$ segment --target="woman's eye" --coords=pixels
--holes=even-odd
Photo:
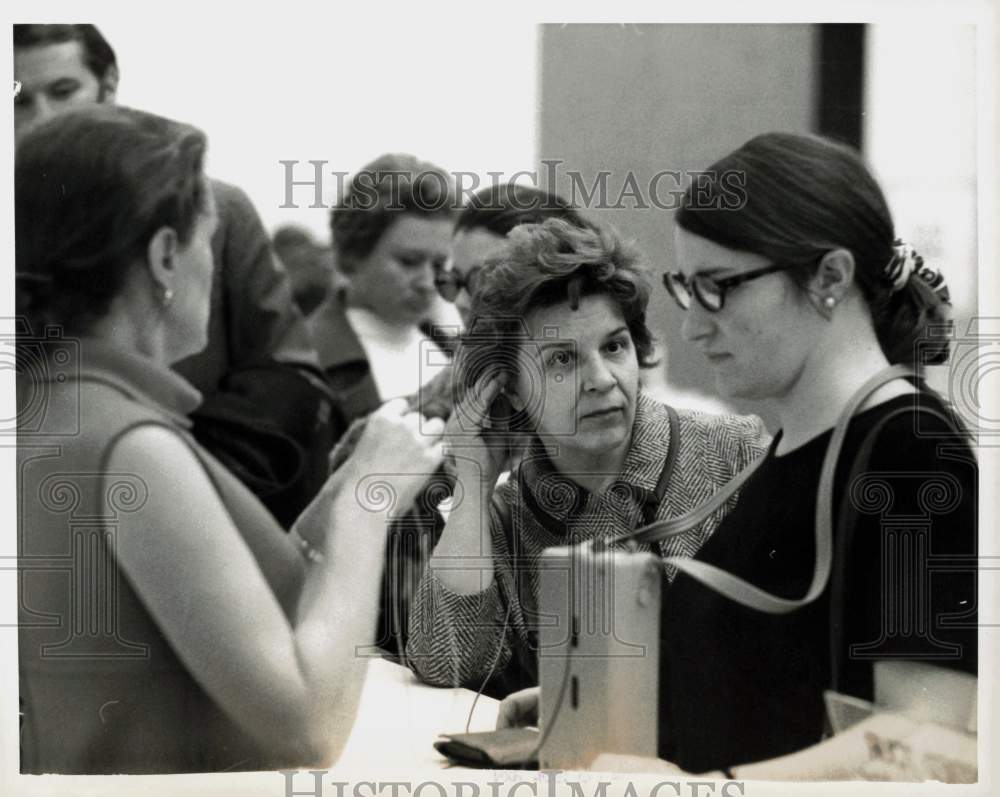
[[[631,351],[633,344],[630,335],[622,335],[611,340],[605,345],[605,352],[611,356],[617,356],[624,355]]]

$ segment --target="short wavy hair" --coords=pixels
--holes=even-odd
[[[654,367],[655,340],[646,323],[646,312],[651,290],[650,282],[634,248],[626,244],[611,230],[595,225],[580,227],[557,217],[538,224],[520,225],[509,234],[503,251],[484,264],[481,284],[473,298],[468,332],[460,345],[456,363],[462,388],[469,389],[488,369],[506,371],[512,377],[516,368],[518,350],[528,339],[526,318],[532,311],[568,302],[575,310],[583,297],[600,295],[609,297],[620,310],[631,335],[640,368]]]
[[[456,212],[455,186],[450,174],[435,165],[405,154],[386,154],[369,163],[351,178],[341,198],[331,212],[330,221],[331,236],[338,263],[343,265],[368,256],[394,221],[404,214],[452,219]]]

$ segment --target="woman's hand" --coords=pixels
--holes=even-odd
[[[378,476],[392,484],[396,496],[395,509],[402,509],[413,503],[424,484],[436,471],[443,458],[442,434],[446,425],[439,419],[425,419],[418,413],[410,411],[406,399],[396,399],[386,403],[368,417],[367,423],[354,451],[345,464],[355,484],[366,477]],[[336,473],[327,483],[335,482]]]
[[[446,467],[462,481],[471,479],[491,487],[505,468],[508,448],[504,439],[500,437],[491,438],[487,433],[490,428],[490,410],[506,382],[506,374],[491,372],[479,380],[466,394],[453,410],[444,431],[446,451]]]
[[[501,729],[515,727],[538,726],[540,687],[532,687],[511,694],[502,700],[499,709],[496,728]]]
[[[449,467],[456,480],[455,500],[429,564],[433,573],[443,586],[455,593],[467,595],[483,591],[491,585],[494,575],[490,499],[499,476],[507,461],[508,444],[505,435],[492,438],[484,433],[489,424],[489,410],[501,390],[504,378],[495,374],[479,381],[455,407],[446,427],[445,436]],[[469,563],[464,567],[453,566],[461,559]],[[438,567],[443,562],[449,566]]]

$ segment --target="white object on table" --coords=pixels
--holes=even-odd
[[[354,772],[379,773],[380,778],[387,772],[409,773],[415,770],[441,769],[450,766],[448,760],[434,749],[433,745],[441,733],[463,733],[476,692],[461,688],[437,688],[421,683],[409,669],[382,659],[372,659],[368,668],[354,727],[341,755],[332,769],[338,774]],[[482,695],[476,704],[469,732],[494,730],[500,701]]]

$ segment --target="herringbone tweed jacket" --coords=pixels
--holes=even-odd
[[[700,505],[750,462],[764,454],[770,441],[762,422],[754,416],[712,415],[679,409],[679,446],[662,501],[656,506],[652,496],[669,453],[670,438],[668,408],[642,392],[638,399],[631,447],[615,483],[599,495],[588,492],[555,469],[537,439],[511,478],[496,489],[489,520],[493,557],[482,565],[493,569],[494,579],[484,590],[463,596],[444,587],[430,566],[423,574],[411,609],[407,655],[409,665],[422,680],[435,685],[479,688],[487,674],[504,672],[515,656],[531,668],[536,655],[537,600],[539,591],[538,560],[545,548],[620,535],[650,520],[676,517]],[[695,530],[658,544],[662,556],[693,556],[736,502],[737,494]],[[674,568],[666,566],[668,579],[673,579]]]

